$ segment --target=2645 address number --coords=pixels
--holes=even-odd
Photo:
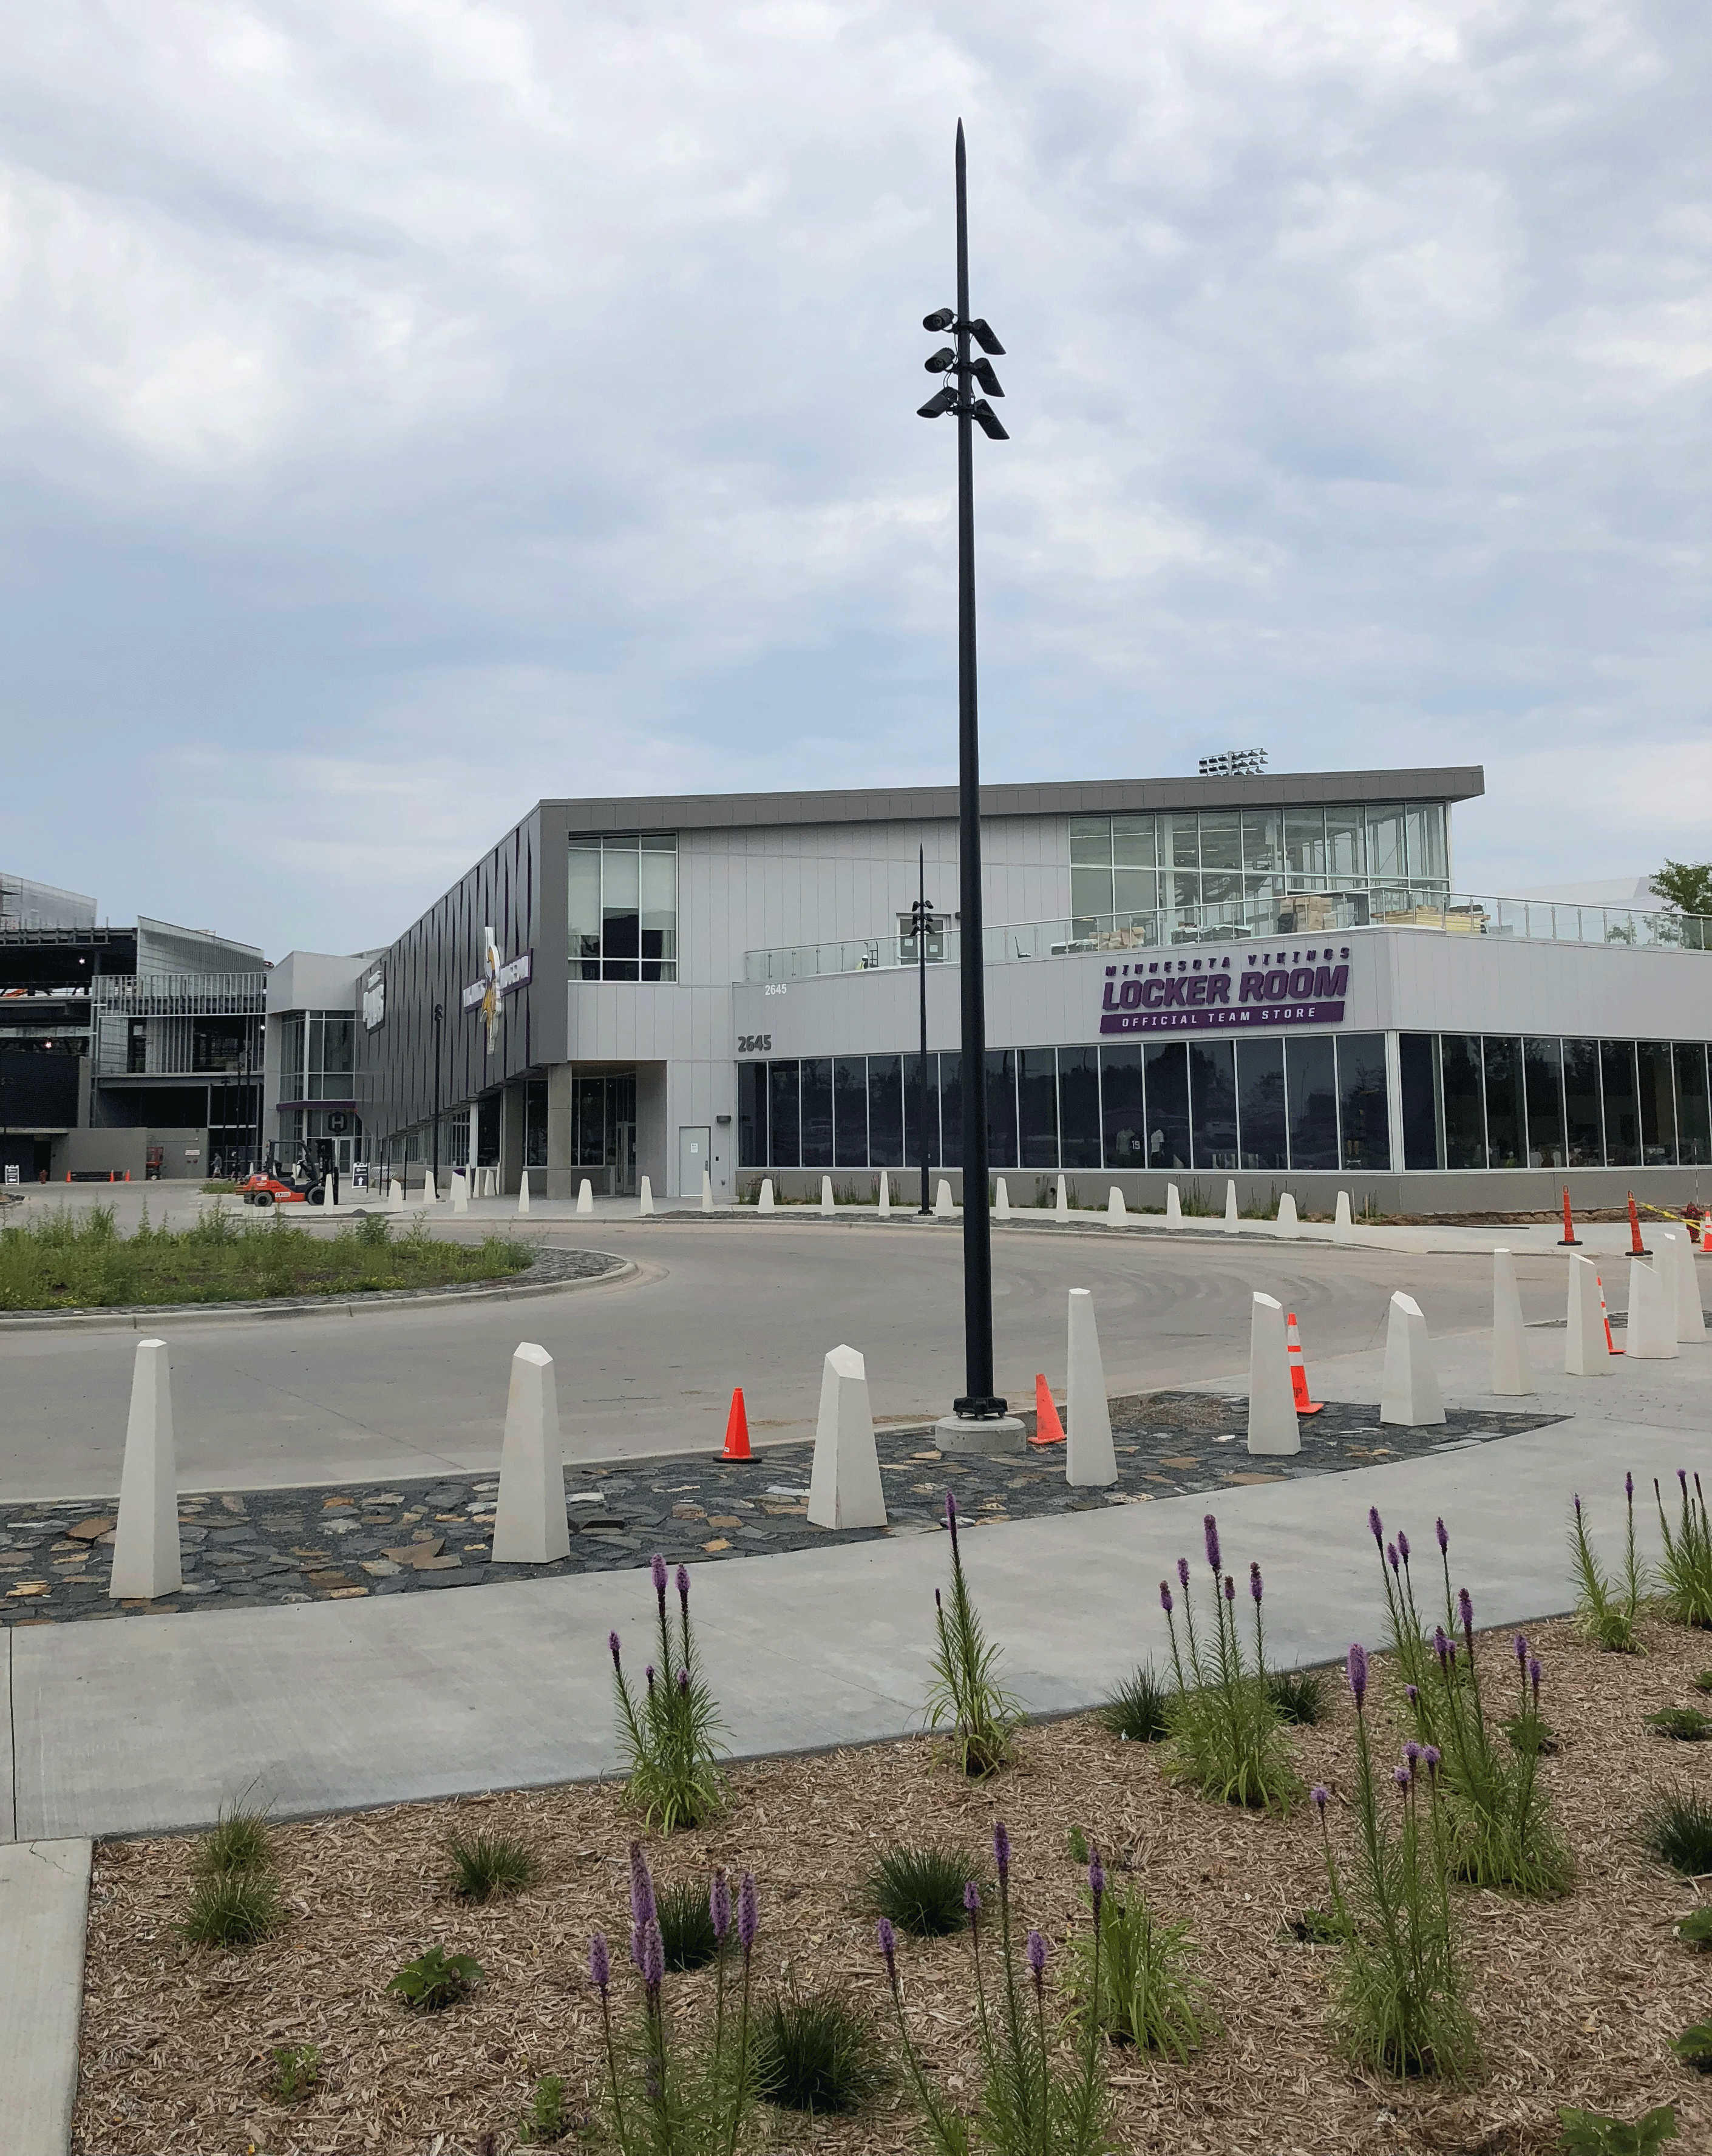
[[[751,1054],[769,1054],[772,1049],[772,1037],[770,1034],[749,1034],[738,1036],[737,1052],[739,1055]]]

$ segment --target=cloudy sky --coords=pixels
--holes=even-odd
[[[1712,17],[1701,0],[763,0],[720,8],[655,0],[59,0],[12,13],[0,62],[0,578],[5,865],[265,946],[352,949],[388,939],[539,794],[949,780],[955,773],[951,427],[922,424],[923,312],[951,297],[950,146],[959,114],[970,139],[975,301],[1005,340],[1008,444],[979,444],[985,771],[993,779],[1184,773],[1206,751],[1264,743],[1276,768],[1483,761],[1489,793],[1459,821],[1458,880],[1477,891],[1712,855]]]

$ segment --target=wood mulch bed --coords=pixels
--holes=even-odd
[[[1712,1658],[1712,1639],[1651,1623],[1642,1660],[1600,1655],[1560,1622],[1537,1627],[1549,1720],[1565,1741],[1542,1772],[1580,1869],[1575,1890],[1558,1903],[1458,1889],[1463,1949],[1484,2057],[1479,2077],[1458,2090],[1354,2072],[1339,2051],[1328,2005],[1333,1949],[1296,1943],[1287,1922],[1326,1897],[1313,1809],[1275,1820],[1223,1809],[1164,1784],[1156,1748],[1119,1743],[1085,1717],[1027,1732],[1019,1766],[983,1787],[963,1784],[921,1740],[733,1768],[729,1810],[712,1828],[648,1845],[661,1881],[753,1868],[761,1887],[760,1985],[838,1984],[887,2030],[883,1980],[856,1888],[883,1845],[939,1835],[984,1845],[995,1817],[1009,1823],[1021,1913],[1046,1931],[1062,1970],[1065,1931],[1083,1919],[1067,1832],[1077,1825],[1198,1940],[1219,2027],[1187,2067],[1118,2051],[1109,2056],[1123,2147],[1214,2156],[1359,2156],[1381,2150],[1491,2156],[1554,2149],[1560,2102],[1630,2117],[1664,2101],[1677,2105],[1684,2151],[1712,2148],[1712,2085],[1670,2058],[1668,2040],[1709,2013],[1712,1960],[1681,1945],[1671,1928],[1700,1897],[1639,1852],[1632,1830],[1650,1798],[1671,1784],[1712,1793],[1712,1746],[1668,1742],[1644,1727],[1648,1712],[1699,1701],[1691,1680]],[[579,2113],[598,2101],[597,2025],[584,1964],[591,1928],[613,1938],[628,2013],[626,1815],[619,1789],[584,1784],[280,1825],[275,1832],[290,1918],[279,1937],[247,1952],[191,1949],[177,1938],[197,1852],[183,1837],[102,1843],[95,1855],[74,2148],[81,2155],[465,2156],[489,2131],[510,2151],[535,2076],[562,2073]],[[903,1941],[899,1956],[914,2033],[954,2094],[972,2094],[967,1946]],[[445,1892],[444,1840],[455,1826],[523,1835],[539,1854],[541,1882],[513,1900],[470,1909]],[[761,2131],[774,2147],[850,2156],[900,2156],[917,2145],[914,2117],[897,2086],[849,2121],[767,2112]],[[414,2015],[383,1990],[397,1968],[434,1943],[476,1955],[487,1979],[464,2005]],[[1329,1722],[1292,1735],[1304,1777],[1350,1789],[1354,1716],[1339,1677]],[[318,2045],[325,2077],[311,2097],[288,2108],[268,2096],[270,2046]],[[694,2026],[710,1989],[707,1974],[668,1979],[668,2002]],[[1483,1643],[1490,1683],[1504,1683],[1509,1635]],[[1376,1661],[1381,1716],[1390,1672]]]

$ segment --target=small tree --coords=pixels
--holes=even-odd
[[[1651,891],[1672,908],[1689,915],[1712,916],[1712,861],[1690,865],[1667,859],[1662,869],[1651,880]]]

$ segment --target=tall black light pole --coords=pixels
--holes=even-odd
[[[983,921],[977,700],[972,445],[973,424],[995,441],[1009,439],[987,399],[1004,393],[987,355],[1003,356],[1004,348],[985,321],[969,315],[965,151],[960,120],[955,145],[957,305],[928,315],[923,326],[931,332],[953,331],[956,343],[933,353],[925,363],[928,372],[954,377],[919,411],[925,418],[954,413],[958,429],[959,528],[959,809],[964,1225],[966,1393],[953,1404],[959,1419],[981,1420],[1004,1416],[1006,1403],[994,1394],[988,1137],[986,1117]],[[970,359],[972,336],[984,356]]]
[[[918,1148],[922,1176],[919,1214],[924,1218],[932,1214],[928,1197],[929,1148],[928,1034],[926,972],[927,940],[931,917],[925,895],[924,845],[918,849],[918,896],[913,911],[913,928],[918,947],[920,1033],[920,1088],[918,1101]]]
[[[432,1008],[434,1047],[434,1108],[431,1148],[431,1168],[434,1194],[437,1199],[440,1158],[441,1086],[441,1029],[444,1014],[444,1005],[436,1000]]]

